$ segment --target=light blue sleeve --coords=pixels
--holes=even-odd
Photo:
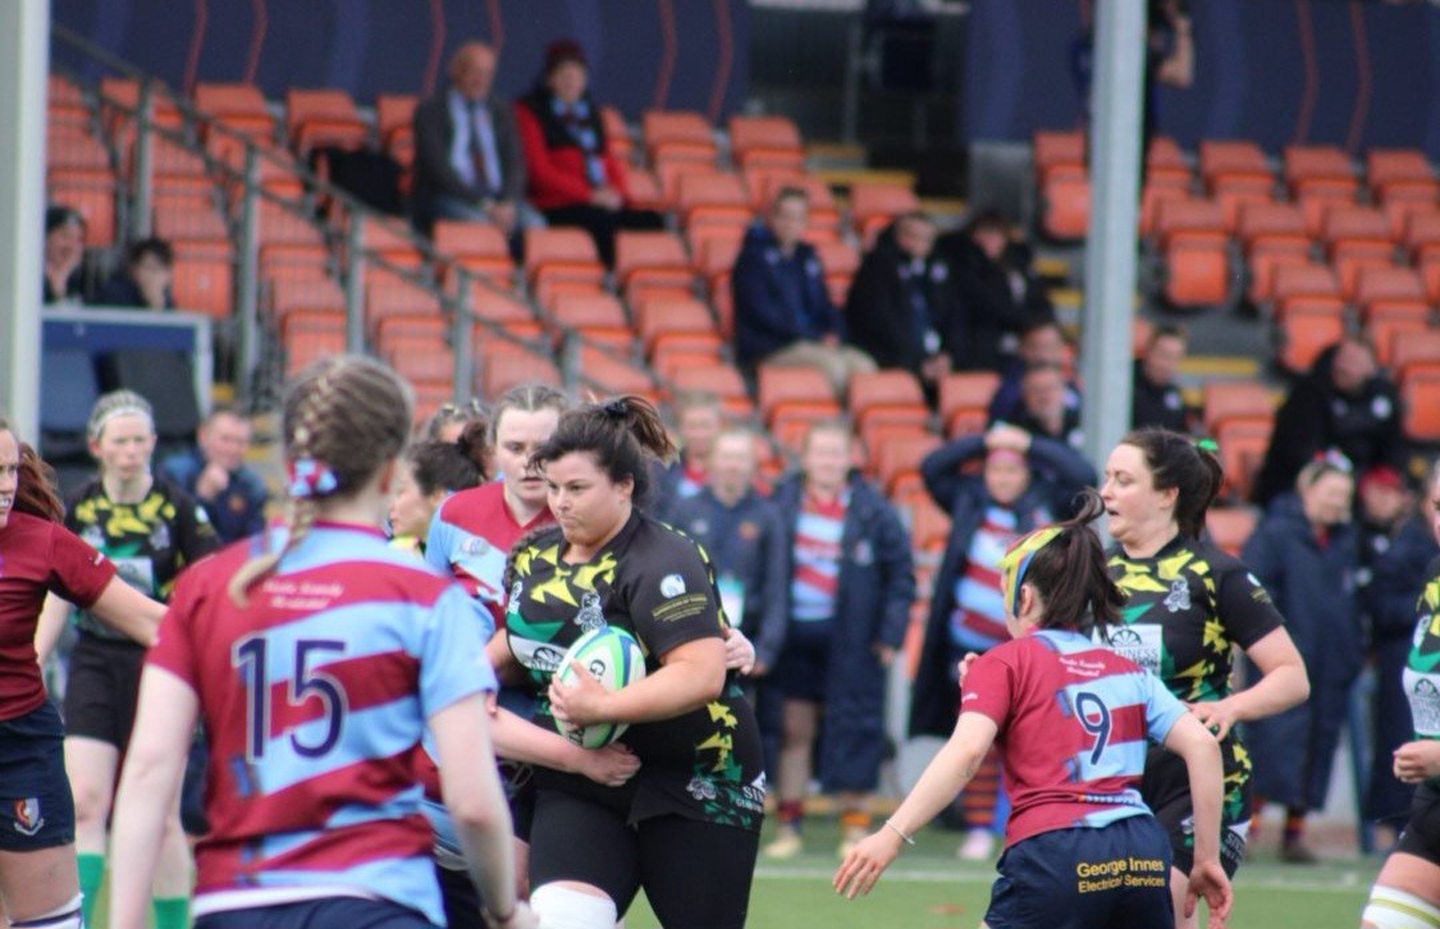
[[[428,564],[448,577],[453,577],[453,569],[450,562],[450,557],[454,542],[454,527],[442,519],[443,502],[436,510],[432,518],[427,534],[425,550],[425,559]]]
[[[1143,682],[1141,686],[1146,690],[1145,699],[1147,728],[1150,739],[1158,744],[1163,744],[1174,724],[1187,713],[1187,709],[1183,703],[1173,695],[1158,676],[1147,672],[1142,672],[1140,678]]]
[[[496,676],[485,654],[481,628],[471,620],[474,615],[473,603],[459,586],[451,584],[433,605],[420,633],[420,695],[423,713],[427,720],[453,703],[480,692],[494,692],[499,688]]]

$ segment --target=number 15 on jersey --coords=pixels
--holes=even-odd
[[[310,700],[320,700],[322,710],[319,737],[306,740],[292,726],[288,738],[295,753],[306,758],[319,758],[329,753],[339,741],[348,711],[348,701],[341,683],[323,670],[313,667],[327,658],[333,659],[345,655],[346,643],[338,640],[322,639],[301,639],[294,642],[293,672],[288,678],[286,698],[289,707],[298,707]],[[253,763],[263,761],[269,743],[272,726],[272,684],[269,673],[270,643],[262,633],[238,640],[232,649],[232,665],[241,673],[247,692],[247,760]],[[303,724],[306,730],[313,728],[309,719]]]

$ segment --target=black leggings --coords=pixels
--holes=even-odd
[[[532,889],[558,880],[587,883],[608,893],[623,916],[641,887],[664,929],[741,929],[745,923],[759,840],[759,833],[670,815],[646,819],[634,827],[627,825],[625,813],[594,801],[559,791],[542,789],[538,796],[532,836],[530,870]]]

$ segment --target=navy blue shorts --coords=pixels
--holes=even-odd
[[[0,851],[25,852],[71,844],[74,840],[75,818],[73,799],[64,765],[63,752],[64,731],[59,712],[48,700],[39,708],[21,717],[0,722]]]
[[[194,921],[194,929],[436,929],[420,912],[391,901],[338,897],[273,906],[225,911],[201,916]]]
[[[791,622],[788,627],[786,640],[775,666],[769,677],[769,682],[786,699],[824,702],[828,675],[833,621]]]
[[[1170,888],[1170,843],[1160,824],[1151,816],[1133,816],[1100,828],[1072,828],[1042,833],[1015,844],[999,860],[1000,877],[993,887],[991,903],[984,920],[991,929],[1033,929],[1104,929],[1123,926],[1127,929],[1171,929],[1175,923]]]

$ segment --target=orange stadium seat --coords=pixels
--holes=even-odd
[[[1064,242],[1074,241],[1084,238],[1088,232],[1091,198],[1091,184],[1082,167],[1071,173],[1055,173],[1045,179],[1040,194],[1041,230],[1048,239]]]
[[[542,229],[532,228],[525,231],[525,265],[527,276],[536,285],[548,279],[584,282],[599,285],[603,283],[605,270],[601,264],[592,238],[585,230],[572,227],[553,227]]]
[[[689,291],[694,286],[695,276],[683,242],[676,234],[666,231],[622,231],[616,235],[616,259],[615,274],[617,284],[626,291],[633,303],[638,294],[649,288],[665,288]]]
[[[729,121],[730,142],[736,164],[741,167],[764,166],[803,168],[805,157],[800,132],[792,119],[779,116],[753,116],[735,115]]]
[[[368,275],[365,298],[365,312],[367,323],[373,326],[385,317],[395,315],[427,316],[440,314],[439,300],[434,293],[414,283],[400,279],[385,278],[373,271]]]
[[[298,313],[318,313],[339,316],[343,322],[346,304],[345,293],[334,278],[323,277],[301,280],[280,278],[270,285],[270,312],[280,323],[283,328],[291,315]]]
[[[704,392],[719,398],[729,414],[736,416],[747,416],[753,408],[748,396],[745,383],[738,370],[728,364],[718,361],[704,366],[699,365],[683,367],[673,372],[669,379],[676,392]]]
[[[925,457],[941,445],[942,439],[934,434],[921,434],[898,437],[885,442],[870,452],[876,478],[888,494],[896,496],[906,482],[913,487],[921,487],[920,466]]]
[[[471,282],[470,302],[471,310],[481,322],[498,327],[516,338],[530,340],[538,339],[544,333],[544,327],[530,306],[509,293],[499,290],[481,278]],[[477,327],[476,338],[481,338],[483,327]]]
[[[1244,546],[1258,524],[1259,514],[1255,507],[1243,506],[1231,506],[1227,507],[1211,507],[1206,514],[1206,526],[1213,544],[1233,557],[1239,557]]]
[[[604,106],[601,110],[602,127],[605,133],[607,148],[613,156],[622,162],[628,162],[632,159],[634,144],[629,127],[620,111],[612,106]]]
[[[1215,434],[1225,478],[1220,492],[1223,497],[1243,501],[1249,499],[1273,432],[1273,417],[1231,419],[1220,422]]]
[[[513,283],[515,267],[505,236],[497,227],[490,223],[441,220],[435,223],[433,241],[435,250],[443,260],[450,260],[477,276],[489,278],[507,286]]]
[[[285,368],[288,377],[293,377],[312,363],[326,356],[345,353],[346,347],[345,315],[315,310],[300,310],[286,316],[282,337],[285,355]]]
[[[861,182],[851,186],[851,210],[854,220],[855,233],[868,248],[876,234],[897,216],[918,209],[919,203],[914,191],[908,186],[883,183],[866,183]]]
[[[723,363],[721,352],[723,342],[714,334],[673,333],[665,335],[657,340],[649,356],[651,367],[663,379],[673,381],[678,373],[686,367],[709,367]]]
[[[177,256],[173,268],[172,291],[177,307],[186,310],[197,310],[215,319],[225,319],[230,316],[233,303],[234,289],[234,276],[232,262],[223,259],[181,258]]]
[[[1366,154],[1366,174],[1369,185],[1381,200],[1389,200],[1396,196],[1418,196],[1433,199],[1440,194],[1440,186],[1423,151],[1416,149],[1370,149]]]
[[[825,275],[826,284],[832,301],[838,307],[844,307],[851,283],[860,266],[861,256],[854,247],[842,241],[816,243],[817,254]]]
[[[627,167],[625,181],[627,202],[632,208],[660,212],[668,211],[670,205],[655,174],[648,170],[635,167]]]
[[[907,370],[892,369],[854,375],[849,381],[847,405],[861,435],[868,438],[870,431],[879,425],[912,427],[922,432],[927,429],[930,417],[921,386],[916,376]]]
[[[748,193],[739,175],[715,171],[683,174],[678,177],[676,207],[685,226],[706,225],[729,225],[743,227],[748,226],[752,218]]]
[[[947,543],[951,529],[950,515],[941,509],[927,496],[914,497],[910,530],[912,544],[918,551],[937,554],[942,551]]]
[[[720,168],[712,162],[692,161],[672,159],[656,164],[655,174],[660,187],[660,194],[668,208],[675,208],[678,204],[680,195],[679,191],[681,180],[684,176],[719,173]]]
[[[1279,345],[1277,360],[1287,370],[1297,374],[1309,371],[1322,351],[1336,342],[1345,334],[1345,321],[1341,312],[1322,308],[1314,308],[1301,305],[1292,308],[1277,320]]]
[[[635,337],[620,301],[615,296],[604,293],[580,294],[559,294],[554,301],[552,316],[553,324],[563,330],[574,331],[584,339],[612,346],[621,351],[630,349]]]
[[[1224,303],[1229,293],[1229,276],[1226,235],[1223,214],[1219,204],[1201,200],[1167,200],[1160,204],[1157,225],[1157,232],[1168,270],[1165,292],[1168,301],[1177,306],[1189,307]]]
[[[1355,191],[1359,186],[1354,167],[1348,154],[1336,146],[1320,145],[1292,145],[1285,148],[1283,154],[1284,177],[1294,196],[1299,197],[1312,185],[1323,185],[1332,189],[1347,187]]]
[[[952,437],[984,431],[988,409],[1000,382],[999,374],[991,371],[949,373],[940,383],[939,400],[939,413],[947,435]]]
[[[275,121],[262,92],[258,86],[248,83],[217,83],[201,82],[195,86],[195,107],[206,117],[234,131],[247,135],[264,144],[269,144],[274,137]]]
[[[1252,204],[1268,204],[1274,202],[1273,186],[1270,182],[1252,177],[1242,175],[1234,177],[1222,177],[1215,182],[1212,194],[1214,201],[1220,205],[1226,232],[1233,234],[1238,231],[1241,214],[1245,207]]]
[[[830,383],[822,373],[812,368],[763,365],[758,370],[757,400],[763,416],[772,427],[784,411],[792,421],[801,420],[808,422],[833,417],[839,414],[840,408],[835,399]]]
[[[376,100],[376,127],[383,144],[388,148],[397,133],[409,133],[413,127],[414,112],[419,102],[418,95],[400,94],[379,94]]]
[[[1149,147],[1145,154],[1146,168],[1146,183],[1160,187],[1177,187],[1188,190],[1192,178],[1192,174],[1183,152],[1173,138],[1166,136],[1157,136],[1151,139]]]
[[[1413,315],[1423,319],[1430,312],[1422,278],[1415,269],[1398,267],[1368,267],[1359,269],[1355,293],[1355,302],[1360,307],[1362,318],[1368,318],[1375,315]]]
[[[1400,384],[1400,390],[1404,412],[1404,430],[1407,436],[1417,441],[1428,442],[1440,441],[1440,366],[1413,365],[1406,372]]]
[[[90,108],[80,87],[61,75],[52,73],[48,75],[47,92],[47,123],[52,124],[57,122],[70,121],[88,124],[91,117]]]
[[[1389,367],[1392,363],[1394,347],[1398,342],[1426,333],[1429,324],[1423,315],[1415,315],[1404,311],[1397,313],[1376,312],[1371,314],[1364,324],[1363,333],[1375,350],[1377,360],[1382,366]]]
[[[1056,168],[1079,168],[1083,173],[1086,163],[1086,137],[1082,131],[1070,131],[1036,131],[1033,137],[1033,148],[1037,179],[1043,184]]]
[[[1340,279],[1342,295],[1353,299],[1361,268],[1393,265],[1395,249],[1388,220],[1380,210],[1373,208],[1335,206],[1326,212],[1323,227],[1323,234],[1330,260]]]
[[[1199,152],[1200,174],[1211,191],[1220,180],[1244,177],[1273,182],[1274,176],[1264,153],[1256,143],[1244,141],[1203,140],[1200,144]]]
[[[699,112],[649,110],[642,115],[642,134],[647,151],[652,162],[676,159],[714,162],[717,153],[713,127]]]
[[[1409,251],[1413,261],[1420,264],[1430,256],[1440,257],[1440,212],[1435,213],[1421,213],[1408,217],[1403,238],[1404,247]]]
[[[286,93],[286,121],[287,131],[296,149],[303,154],[314,148],[331,146],[348,149],[364,147],[369,131],[348,91],[336,88],[316,89],[289,88]]]
[[[520,344],[492,338],[485,340],[477,354],[482,396],[497,397],[514,386],[527,383],[541,383],[559,387],[562,382],[560,373],[552,358]]]
[[[108,247],[116,243],[116,184],[113,175],[108,168],[102,170],[51,170],[47,177],[48,202],[72,207],[85,218],[87,245],[95,247]]]
[[[1307,261],[1313,245],[1302,213],[1296,205],[1253,201],[1241,205],[1236,230],[1248,263],[1250,282],[1247,294],[1252,303],[1258,304],[1273,299],[1276,268],[1282,265],[1302,264]]]
[[[1275,404],[1269,388],[1259,381],[1211,381],[1204,384],[1202,391],[1203,422],[1207,432],[1215,436],[1221,424],[1234,420],[1263,421],[1273,419]]]
[[[1276,269],[1273,293],[1276,315],[1282,319],[1292,311],[1302,308],[1313,311],[1324,309],[1338,316],[1343,312],[1345,305],[1340,289],[1339,279],[1334,270],[1326,265],[1308,264],[1283,265]]]
[[[697,336],[710,336],[718,353],[721,343],[712,314],[706,305],[693,297],[654,297],[639,301],[634,305],[636,328],[647,352],[654,349],[660,340],[676,336],[684,336],[687,345],[693,348],[698,345]]]
[[[627,394],[639,395],[653,402],[658,402],[659,398],[653,379],[647,371],[599,347],[585,345],[580,348],[578,359],[578,373],[582,380],[582,390],[589,390],[600,396]]]
[[[1405,338],[1397,341],[1391,349],[1390,368],[1398,375],[1397,380],[1412,366],[1429,365],[1440,368],[1440,330],[1429,329],[1422,332],[1412,334]]]

